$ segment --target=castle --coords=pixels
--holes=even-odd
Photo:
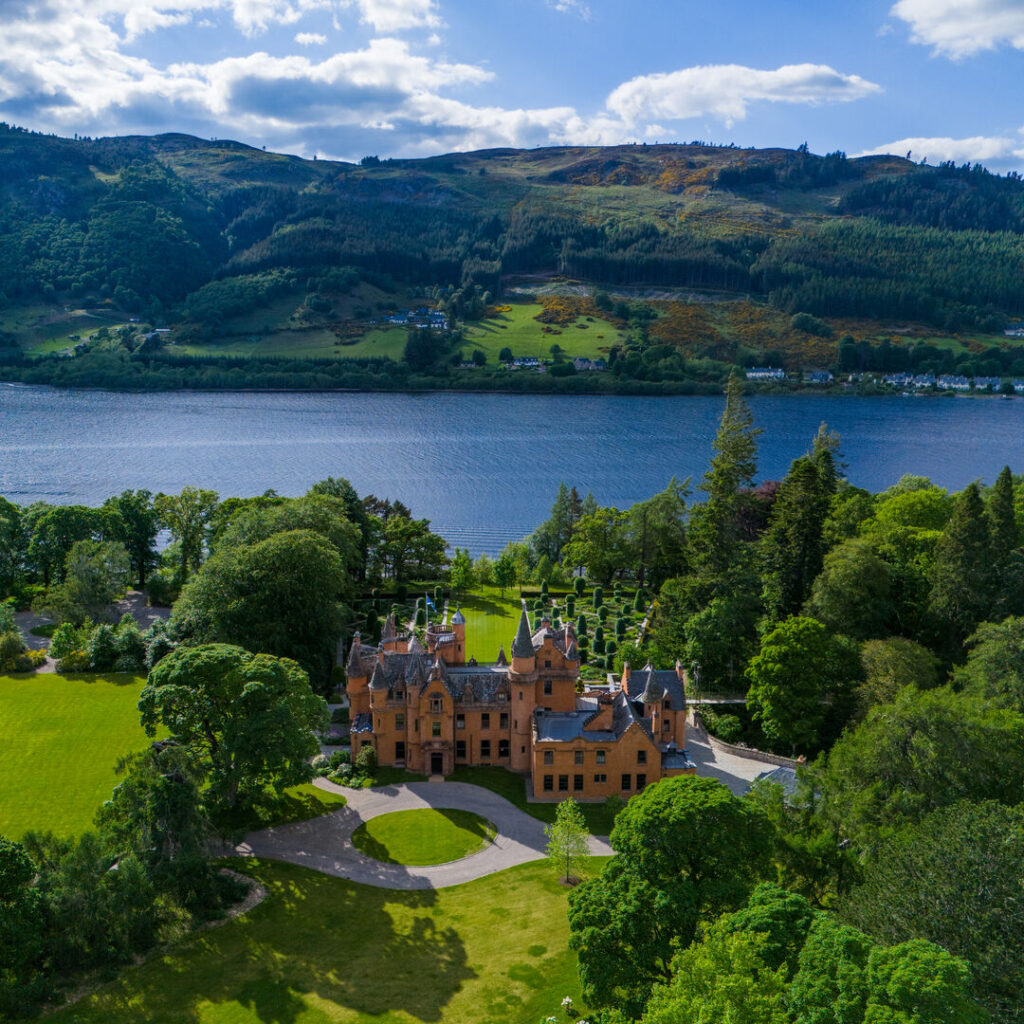
[[[496,765],[530,776],[534,799],[598,801],[615,794],[627,797],[662,777],[696,773],[684,750],[686,724],[685,673],[680,667],[662,672],[648,666],[636,672],[625,665],[621,677],[604,685],[587,684],[579,694],[580,657],[572,624],[554,628],[550,619],[543,619],[538,630],[531,632],[525,604],[508,660],[502,647],[493,665],[466,661],[466,621],[460,610],[426,627],[426,647],[415,635],[399,634],[393,616],[386,619],[379,646],[364,645],[356,633],[346,663],[353,754],[371,743],[380,763],[431,775],[447,775],[460,766]]]

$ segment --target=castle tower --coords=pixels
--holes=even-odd
[[[531,771],[533,715],[536,705],[536,654],[534,649],[527,610],[524,602],[519,626],[511,647],[512,660],[509,674],[512,726],[510,740],[510,768],[514,771]]]
[[[529,674],[534,672],[536,668],[536,658],[527,610],[524,600],[519,626],[511,647],[512,659],[512,672],[519,674]]]
[[[451,620],[451,629],[455,639],[455,659],[453,664],[462,665],[466,663],[466,621],[459,605],[457,605],[456,611]]]

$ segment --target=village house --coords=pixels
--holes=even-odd
[[[535,799],[597,801],[614,794],[626,797],[665,776],[696,773],[686,754],[686,674],[680,667],[662,672],[649,666],[634,672],[627,663],[619,680],[577,689],[581,661],[572,624],[554,627],[548,618],[533,632],[525,608],[507,658],[503,647],[491,665],[466,659],[465,618],[460,611],[426,627],[426,646],[413,634],[399,634],[393,616],[386,620],[378,646],[364,645],[356,634],[346,659],[347,691],[351,704],[353,753],[372,744],[380,763],[432,775],[447,775],[460,766],[497,765],[530,777],[530,788]]]
[[[754,367],[746,371],[746,379],[750,381],[758,381],[785,380],[785,372],[782,368],[764,367]]]

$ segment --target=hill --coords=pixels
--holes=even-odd
[[[494,386],[495,371],[487,369],[472,382],[451,365],[473,358],[491,368],[506,346],[516,355],[562,353],[621,362],[617,378],[656,383],[715,382],[728,364],[771,360],[789,366],[957,369],[979,359],[995,372],[1012,372],[1020,353],[999,346],[1006,321],[1024,316],[1024,183],[974,167],[923,167],[902,159],[694,145],[583,147],[485,151],[409,160],[364,159],[360,165],[283,156],[232,142],[177,135],[72,140],[0,127],[0,361],[8,378],[173,387],[202,378],[211,387],[252,376],[254,359],[302,386],[419,386],[420,377],[443,372],[454,386]],[[443,308],[449,328],[421,341],[422,359],[403,360],[411,324],[387,322],[399,309]],[[883,338],[904,355],[878,355]]]

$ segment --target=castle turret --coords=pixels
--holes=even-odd
[[[466,619],[461,611],[461,607],[457,605],[456,611],[451,620],[451,629],[455,639],[455,659],[453,663],[459,665],[465,664],[466,660]]]
[[[514,673],[526,674],[533,673],[536,667],[536,659],[526,606],[524,600],[519,626],[511,647],[512,659],[512,669]]]

